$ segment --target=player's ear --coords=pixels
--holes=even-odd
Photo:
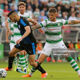
[[[55,15],[58,16],[58,13],[56,11]]]

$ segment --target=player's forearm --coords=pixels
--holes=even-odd
[[[23,39],[29,35],[31,31],[30,28],[26,27],[25,29],[26,31],[22,37],[22,39]]]
[[[38,24],[36,23],[38,22],[33,19],[29,18],[27,20],[30,22],[34,25]]]
[[[76,24],[80,23],[80,20],[72,20],[68,22],[70,23],[68,24]]]
[[[7,20],[6,23],[5,21],[7,31],[10,31],[9,25]]]
[[[9,37],[9,33],[10,32],[6,31],[6,40],[10,40],[8,39]]]
[[[32,26],[32,30],[38,29],[41,28],[40,24],[35,24],[37,25]]]

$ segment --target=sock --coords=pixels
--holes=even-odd
[[[70,56],[68,58],[68,63],[69,61],[71,65],[74,70],[80,75],[80,71],[78,66],[74,59]]]
[[[28,68],[28,60],[29,56],[30,55],[26,54],[26,68]]]
[[[21,69],[20,57],[19,57],[17,69]]]
[[[14,57],[10,57],[9,55],[8,66],[8,68],[11,69],[13,64]]]
[[[39,59],[38,58],[38,54],[35,55],[35,60]]]
[[[31,71],[29,74],[32,76],[32,75],[37,69],[36,68],[32,66]]]
[[[17,57],[15,57],[14,60],[14,64],[17,65]]]
[[[32,67],[31,72],[29,73],[32,77],[32,75],[37,69],[42,73],[46,73],[46,71],[41,67],[39,63],[38,62],[38,66],[35,68],[36,67]]]
[[[26,67],[26,60],[24,56],[25,55],[19,55],[20,59],[19,57],[19,65],[21,65],[25,71]]]
[[[38,62],[38,66],[35,68],[37,69],[42,73],[46,73],[46,71],[42,68],[40,64]]]

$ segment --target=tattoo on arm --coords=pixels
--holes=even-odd
[[[71,24],[76,24],[76,21],[75,20],[71,20]]]

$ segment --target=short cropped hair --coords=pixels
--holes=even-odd
[[[57,12],[56,8],[50,8],[49,10],[50,14],[51,12],[56,13]]]
[[[13,13],[16,13],[16,11],[12,10],[14,11],[9,12],[8,17]]]
[[[21,6],[21,5],[26,6],[26,3],[23,2],[19,2],[18,7]]]

